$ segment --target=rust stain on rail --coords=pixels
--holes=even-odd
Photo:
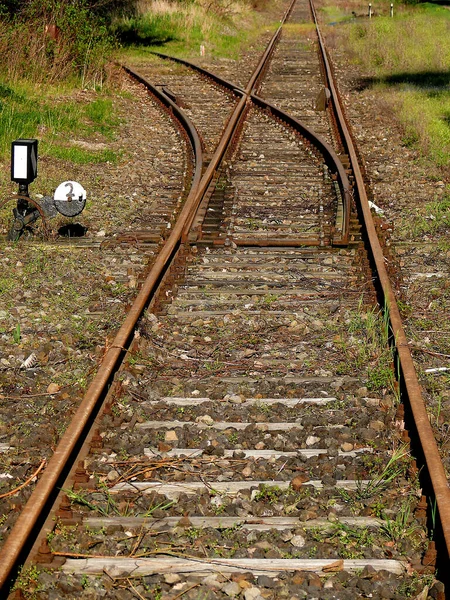
[[[359,199],[359,203],[367,233],[371,251],[385,299],[392,330],[410,405],[436,499],[448,556],[450,557],[450,492],[445,471],[427,413],[420,384],[416,372],[395,296],[385,264],[382,248],[376,232],[369,205],[362,174],[359,165],[356,152],[341,106],[340,98],[334,82],[325,47],[318,25],[317,17],[312,0],[310,0],[311,9],[317,28],[322,55],[329,80],[330,89],[335,110],[338,116],[341,132],[346,144],[352,167]]]

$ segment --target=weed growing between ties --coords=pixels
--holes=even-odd
[[[20,590],[25,593],[27,598],[34,598],[41,590],[41,586],[39,580],[41,573],[45,573],[45,569],[40,568],[36,566],[26,567],[28,568],[23,567],[18,576],[15,584],[13,590]]]
[[[358,481],[355,490],[348,491],[343,489],[338,490],[342,499],[349,503],[355,503],[369,501],[379,496],[401,478],[405,476],[410,461],[410,457],[406,445],[393,450],[392,455],[386,465],[380,467],[373,473],[368,481]]]
[[[342,359],[336,366],[336,372],[340,375],[350,374],[356,370],[360,372],[366,371],[367,388],[372,391],[388,391],[396,394],[396,383],[392,349],[389,345],[389,325],[387,320],[386,313],[377,308],[370,310],[365,310],[361,305],[357,310],[347,313],[345,322],[347,329],[346,334],[336,336],[335,345],[340,351]]]
[[[412,7],[396,6],[393,19],[389,15],[389,3],[374,4],[375,16],[371,19],[353,19],[343,27],[334,26],[328,30],[330,37],[336,37],[347,48],[355,63],[360,64],[367,76],[359,82],[360,89],[368,88],[375,89],[380,99],[394,110],[404,127],[404,145],[420,148],[423,154],[431,158],[438,166],[450,167],[450,75],[448,69],[450,58],[450,12],[442,7],[426,3]],[[345,12],[347,17],[352,18],[352,5]],[[327,6],[325,15],[330,12],[332,6]]]

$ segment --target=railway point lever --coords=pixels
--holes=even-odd
[[[16,196],[17,204],[13,211],[14,221],[8,235],[9,239],[16,241],[28,226],[35,222],[40,216],[43,220],[55,217],[59,213],[67,217],[74,217],[81,213],[85,206],[86,200],[86,192],[80,184],[74,181],[67,181],[60,184],[56,190],[53,197],[44,197],[38,202],[30,197],[28,187],[36,178],[38,173],[37,165],[38,161],[38,139],[16,139],[11,146],[11,180],[19,184],[19,190]]]

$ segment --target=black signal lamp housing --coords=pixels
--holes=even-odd
[[[35,180],[37,176],[38,141],[37,139],[18,139],[12,142],[11,153],[11,180],[22,186],[27,186]]]

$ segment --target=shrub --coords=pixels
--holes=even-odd
[[[105,5],[110,4],[119,7],[126,0],[115,0],[111,2],[101,3],[102,11],[93,9],[89,0],[30,0],[20,4],[21,8],[15,15],[10,14],[15,5],[15,0],[9,0],[8,5],[4,2],[0,3],[0,32],[0,48],[3,58],[3,68],[10,79],[14,80],[25,78],[34,81],[54,81],[66,78],[74,74],[82,77],[83,85],[101,85],[104,77],[104,68],[114,46],[113,38],[108,31],[108,24],[111,17],[102,14]]]

